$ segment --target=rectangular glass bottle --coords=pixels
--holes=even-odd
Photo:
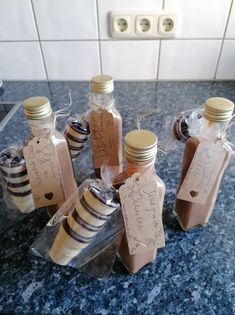
[[[23,102],[25,114],[28,120],[32,132],[32,136],[27,143],[35,137],[39,137],[39,139],[46,139],[52,148],[53,146],[53,151],[56,157],[56,161],[61,177],[64,195],[64,200],[67,200],[77,189],[77,185],[74,174],[72,162],[67,142],[64,136],[60,132],[55,129],[55,125],[53,113],[48,99],[45,97],[34,97],[27,99]],[[51,205],[50,196],[48,196],[48,199],[44,198],[45,206],[49,205],[50,213],[53,214],[60,206],[60,204]],[[34,184],[30,181],[31,187]],[[26,168],[27,166],[27,160],[26,162]]]
[[[157,182],[160,204],[161,209],[163,209],[164,198],[165,194],[165,185],[161,178],[156,174],[155,169],[155,162],[157,150],[157,138],[155,134],[149,131],[145,130],[135,130],[129,133],[128,133],[125,139],[126,167],[126,177],[129,177],[138,172],[138,173],[150,175]],[[125,266],[130,273],[135,274],[143,267],[147,264],[155,260],[158,248],[132,255],[129,254],[128,244],[126,234],[125,232],[119,248],[119,254],[122,261]]]
[[[185,145],[184,155],[183,157],[181,175],[179,186],[177,192],[178,193],[185,178],[198,147],[201,142],[205,141],[210,145],[222,137],[224,137],[224,132],[227,125],[231,118],[234,106],[231,101],[221,98],[210,98],[205,102],[204,116],[201,120],[201,130],[198,130],[199,136],[193,136],[188,139]],[[205,203],[198,203],[176,198],[175,211],[176,216],[183,230],[190,230],[194,228],[207,225],[216,201],[221,181],[224,173],[229,163],[232,154],[227,145],[227,148],[223,162]]]
[[[122,171],[122,157],[123,159],[122,150],[122,118],[115,106],[113,94],[114,87],[112,77],[107,75],[99,75],[92,78],[92,91],[90,103],[91,107],[90,118],[90,125],[92,148],[93,163],[96,177],[101,178],[101,170],[102,166],[112,166],[113,177],[118,176]]]

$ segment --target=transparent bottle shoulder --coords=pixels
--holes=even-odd
[[[121,120],[122,119],[121,115],[116,107],[113,105],[114,106],[110,107],[111,108],[107,110],[112,113],[114,117],[119,118]]]
[[[158,187],[164,191],[164,192],[166,191],[166,187],[165,184],[161,178],[155,173],[153,174],[153,178],[156,182]]]
[[[25,145],[27,145],[29,141],[36,137],[45,138],[49,140],[49,141],[55,145],[61,144],[59,145],[62,145],[63,144],[67,146],[67,141],[63,134],[59,131],[57,130],[53,130],[53,132],[48,132],[40,134],[41,133],[31,133],[25,140]]]

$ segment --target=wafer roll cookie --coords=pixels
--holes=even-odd
[[[80,153],[80,152],[84,146],[85,143],[87,142],[88,136],[90,132],[88,123],[84,121],[80,121],[76,120],[70,122],[65,132],[65,136],[67,140],[72,158],[75,159]]]
[[[109,215],[117,208],[111,204],[110,205],[106,203],[104,199],[102,200],[101,196],[100,196],[96,193],[95,188],[91,188],[91,189],[84,192],[84,198],[89,205],[93,205],[91,206],[98,212],[101,214],[105,215]]]
[[[29,213],[36,209],[35,208],[35,207],[31,192],[29,193],[31,194],[24,196],[15,196],[10,194],[9,197],[12,202],[17,208],[19,210],[23,213]]]
[[[13,205],[22,212],[27,213],[33,211],[35,208],[32,194],[28,177],[27,173],[26,164],[23,155],[22,150],[17,150],[14,148],[10,148],[3,150],[0,154],[0,165],[1,171],[4,177],[6,182],[7,192],[8,193],[7,198],[11,203],[10,207]]]
[[[70,236],[64,229],[63,224],[61,224],[58,232],[52,247],[50,251],[50,256],[52,260],[56,263],[60,265],[67,265],[70,260],[78,254],[80,250],[86,246],[86,244],[84,243],[79,242]]]
[[[65,265],[77,255],[83,248],[87,246],[92,239],[98,232],[101,227],[106,221],[111,213],[120,205],[111,202],[108,206],[105,199],[102,195],[102,192],[97,188],[90,187],[90,189],[84,191],[84,195],[80,199],[71,215],[65,220],[63,222],[59,230],[51,249],[50,254],[51,259],[56,263]]]
[[[7,184],[9,192],[10,191],[16,193],[23,193],[27,191],[30,191],[31,189],[28,179],[27,181],[20,183],[12,183],[8,182]]]

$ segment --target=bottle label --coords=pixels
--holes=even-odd
[[[65,200],[64,190],[62,178],[54,146],[48,139],[40,137],[35,137],[28,142],[27,146],[24,147],[23,151],[27,170],[35,205],[37,208],[46,206],[53,205],[64,202]]]
[[[90,127],[91,131],[92,147],[94,164],[95,168],[99,168],[103,165],[107,165],[116,166],[120,164],[118,153],[118,149],[116,144],[117,140],[115,136],[115,130],[114,119],[113,114],[104,109],[97,111],[91,111]]]
[[[215,142],[210,142],[203,140],[198,146],[192,161],[183,182],[177,195],[178,199],[201,204],[205,204],[208,197],[219,174],[225,159],[227,152],[223,145],[222,141],[218,140]]]
[[[162,218],[162,210],[159,197],[158,187],[156,181],[149,176],[144,174],[136,173],[126,180],[125,184],[120,187],[119,190],[127,238],[129,251],[131,255],[158,248],[165,246]]]

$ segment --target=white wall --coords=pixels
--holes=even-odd
[[[43,79],[56,80],[90,80],[91,76],[101,72],[111,74],[117,80],[188,80],[235,79],[235,0],[0,0],[0,79],[9,80],[39,80]],[[109,37],[107,27],[107,13],[112,10],[161,10],[176,9],[181,13],[181,23],[179,33],[176,39],[162,40],[115,40]]]

